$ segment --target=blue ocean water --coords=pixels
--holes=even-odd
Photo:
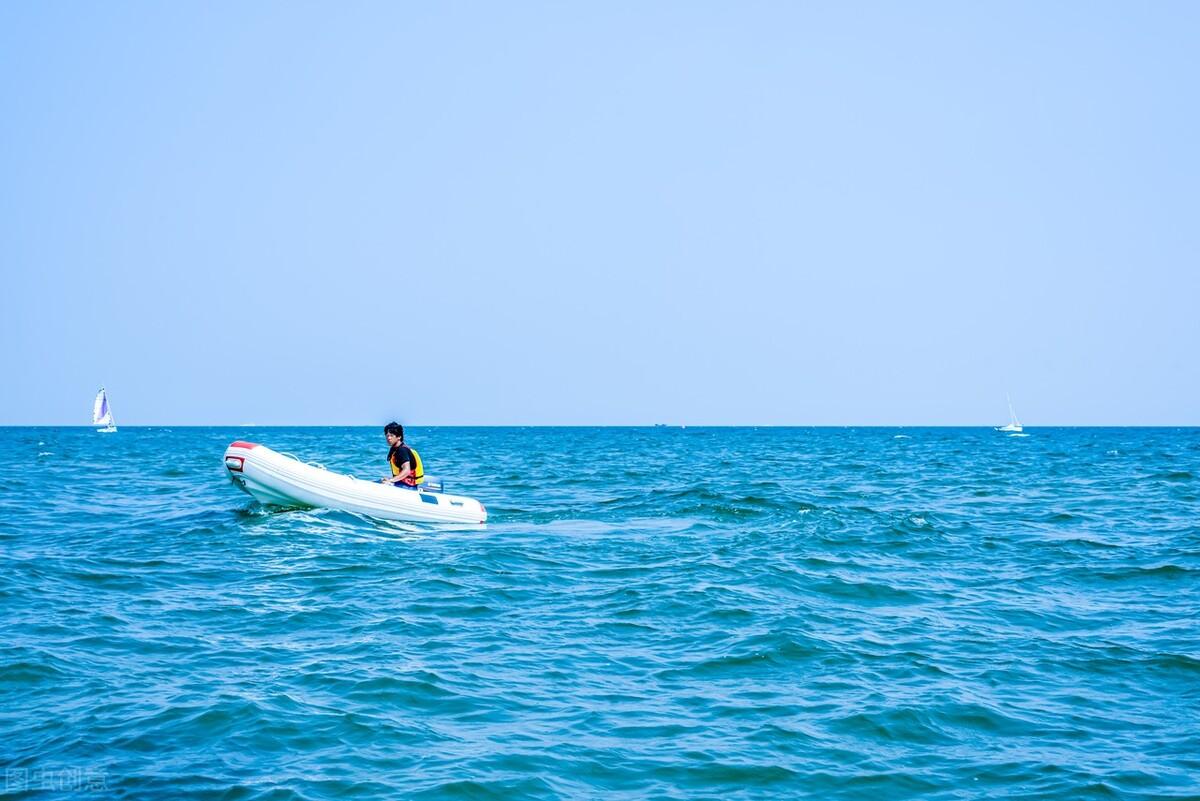
[[[6,797],[281,799],[702,798],[921,799],[1200,799],[1200,429],[1031,429],[1025,438],[979,429],[413,428],[409,438],[450,491],[482,499],[492,518],[482,531],[397,526],[335,511],[274,511],[261,508],[227,481],[220,458],[228,442],[243,437],[364,477],[383,475],[386,444],[374,428],[125,428],[113,436],[72,428],[0,429],[0,754]]]

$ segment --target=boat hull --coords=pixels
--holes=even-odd
[[[225,452],[225,469],[235,484],[263,504],[288,507],[333,508],[387,520],[423,523],[443,523],[477,525],[486,523],[487,512],[481,502],[468,497],[403,488],[359,479],[305,463],[259,444],[238,441],[231,444]]]

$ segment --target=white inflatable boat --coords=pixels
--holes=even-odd
[[[359,479],[330,471],[319,465],[309,464],[256,443],[235,440],[225,451],[224,464],[232,481],[263,504],[291,507],[314,507],[338,509],[387,520],[434,523],[479,524],[486,522],[486,510],[480,502],[471,498],[443,493],[425,488],[413,489]]]

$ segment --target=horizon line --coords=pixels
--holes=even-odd
[[[660,424],[656,423],[606,424],[575,423],[569,424],[541,424],[504,423],[494,424],[451,423],[404,423],[406,428],[623,428],[631,429],[744,428],[817,428],[824,429],[867,428],[893,429],[908,428],[982,429],[998,430],[996,424],[953,424],[931,423],[904,424],[880,423],[814,424],[782,423]],[[204,424],[188,423],[150,423],[146,424],[119,424],[118,428],[140,429],[153,428],[382,428],[382,424],[355,424],[332,423],[328,424],[252,423],[229,424],[223,423]],[[1024,425],[1024,430],[1071,428],[1200,428],[1200,423],[1173,423],[1167,424],[1121,423],[1083,424],[1072,423],[1066,424]],[[40,428],[95,429],[95,424],[62,424],[34,423],[30,424],[0,424],[0,428]]]

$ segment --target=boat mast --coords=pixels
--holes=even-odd
[[[1010,417],[1012,425],[1020,425],[1014,410],[1011,400],[1010,394],[1006,391],[1006,397],[1010,411]]]

